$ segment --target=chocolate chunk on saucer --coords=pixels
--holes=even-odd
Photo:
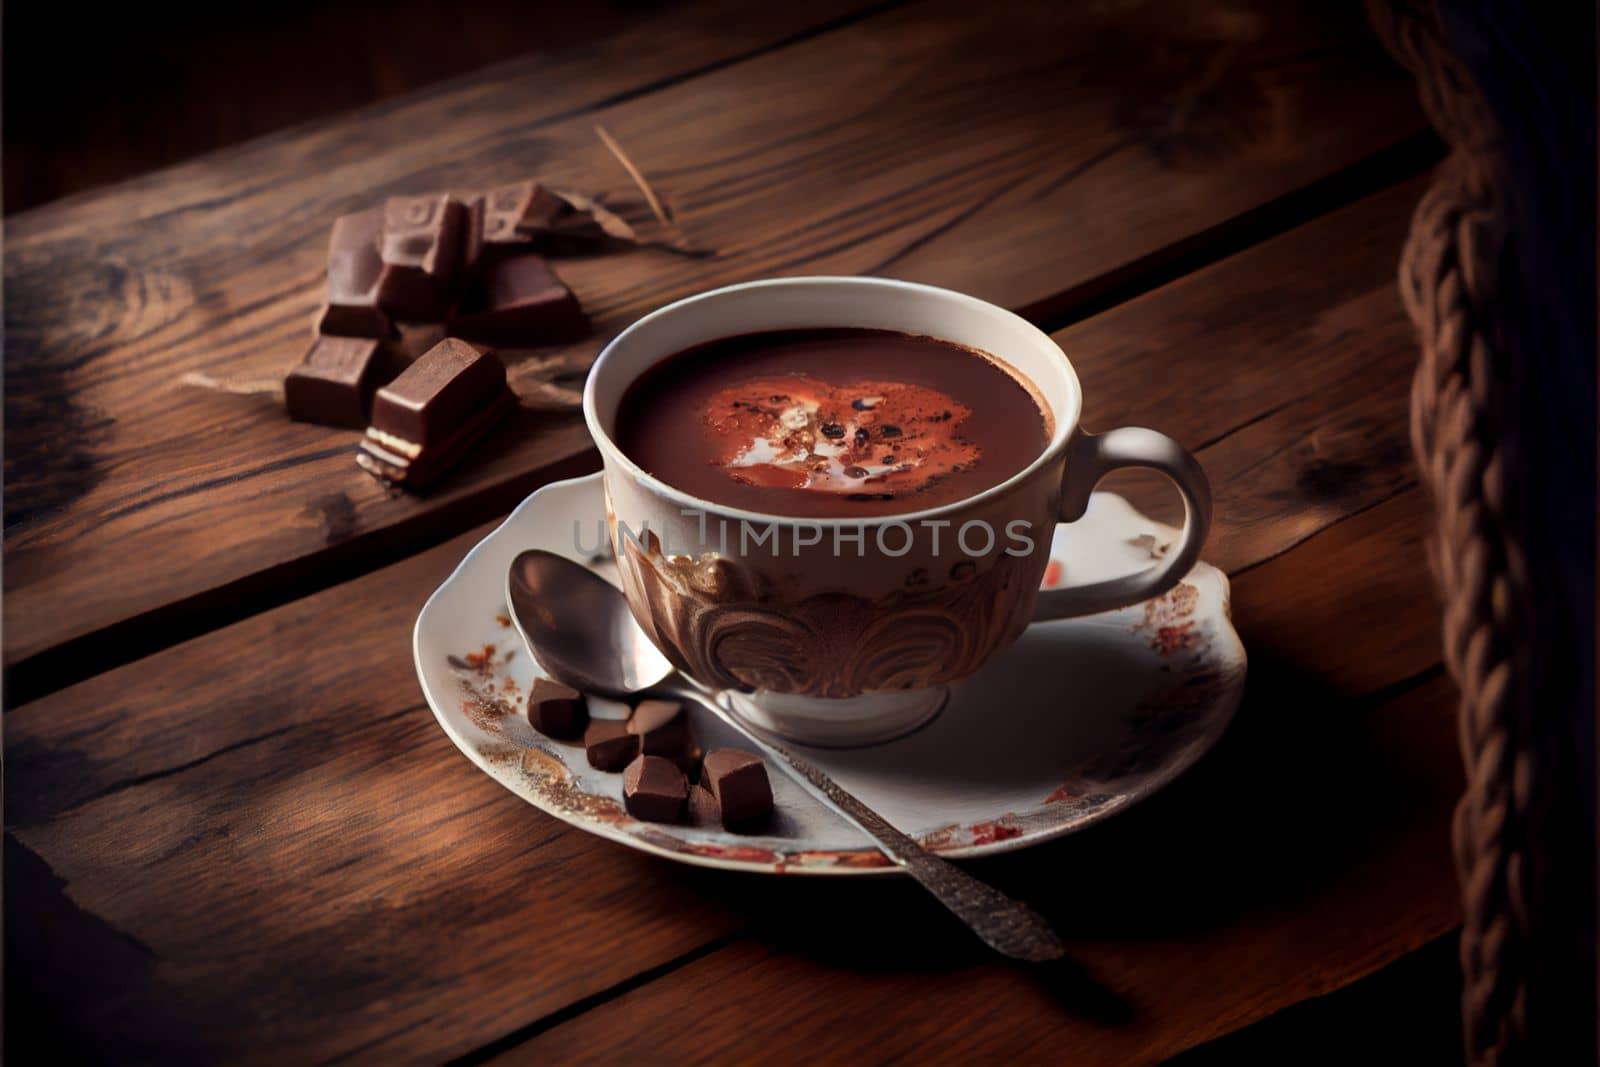
[[[454,335],[510,347],[529,347],[579,339],[589,331],[588,321],[573,293],[539,255],[529,254],[482,257],[475,278],[465,287],[460,302],[450,320],[450,330]]]
[[[414,489],[425,489],[469,452],[516,404],[507,382],[504,366],[495,356],[456,338],[446,338],[418,359],[374,396],[370,423],[356,461],[365,469],[384,480]]]
[[[730,830],[744,830],[759,827],[770,817],[773,805],[772,793],[766,769],[760,757],[750,752],[729,748],[719,748],[706,753],[702,764],[701,783],[715,799],[720,809],[723,825]]]
[[[694,785],[689,791],[687,806],[690,824],[699,827],[716,827],[721,825],[720,810],[715,799],[703,785]]]
[[[642,754],[629,763],[624,773],[624,801],[627,811],[639,819],[658,822],[675,822],[682,818],[688,794],[687,780],[674,762],[662,757]]]
[[[684,705],[678,701],[650,699],[643,701],[634,709],[627,722],[628,730],[640,738],[640,752],[670,759],[686,773],[693,773],[700,763],[701,753],[695,740]]]
[[[384,205],[380,252],[382,264],[377,293],[378,305],[395,318],[414,321],[441,320],[449,310],[461,267],[466,240],[467,206],[443,192],[425,195],[389,198]]]
[[[296,420],[359,429],[367,425],[371,402],[383,376],[387,362],[377,340],[371,338],[322,335],[316,338],[302,362],[288,373],[284,383],[285,405],[290,416]]]
[[[539,678],[534,680],[530,689],[527,706],[530,723],[535,729],[549,737],[564,740],[575,739],[583,734],[588,721],[587,705],[583,694],[572,688],[549,679]]]
[[[622,720],[602,719],[592,719],[585,730],[583,738],[588,762],[596,769],[613,772],[621,771],[630,764],[638,754],[638,738],[627,730],[626,724]]]
[[[377,209],[341,216],[331,228],[327,274],[327,302],[316,323],[319,334],[383,339],[391,335],[392,325],[378,304],[378,284],[383,268],[379,245],[383,224],[383,213]]]

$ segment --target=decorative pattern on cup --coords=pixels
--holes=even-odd
[[[637,541],[624,538],[620,546],[622,584],[634,615],[678,669],[717,689],[758,690],[839,700],[873,692],[919,689],[959,680],[975,672],[997,651],[1011,643],[1027,625],[1045,558],[998,555],[986,560],[957,560],[937,583],[925,574],[884,596],[869,598],[844,591],[821,591],[793,597],[780,592],[762,571],[716,553],[664,556],[658,539],[648,531]]]

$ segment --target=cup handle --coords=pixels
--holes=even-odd
[[[1032,621],[1059,619],[1111,610],[1156,597],[1175,586],[1197,562],[1211,523],[1211,497],[1209,483],[1196,459],[1173,439],[1147,428],[1125,427],[1099,435],[1079,433],[1069,449],[1062,488],[1058,519],[1067,523],[1082,518],[1095,485],[1112,470],[1129,467],[1145,467],[1159,471],[1173,482],[1184,500],[1185,521],[1178,545],[1156,566],[1119,578],[1039,592]]]

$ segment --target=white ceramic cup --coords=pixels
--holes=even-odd
[[[639,320],[607,345],[590,372],[584,395],[584,417],[602,455],[610,534],[632,613],[670,660],[756,728],[802,743],[841,746],[880,742],[916,728],[942,706],[947,684],[969,676],[1032,622],[1106,611],[1157,596],[1175,585],[1197,560],[1211,520],[1208,482],[1194,458],[1173,440],[1153,430],[1126,427],[1095,436],[1079,429],[1082,396],[1075,372],[1062,349],[1046,333],[1005,309],[953,291],[900,281],[850,277],[798,277],[732,285],[673,303]],[[987,353],[1031,384],[1053,427],[1047,447],[1029,466],[995,486],[954,503],[898,515],[812,519],[751,512],[701,499],[660,481],[619,449],[614,425],[622,395],[651,366],[694,345],[741,334],[808,327],[863,327],[930,336]],[[1184,498],[1185,524],[1177,545],[1147,570],[1124,578],[1038,590],[1055,524],[1080,518],[1097,481],[1121,467],[1148,467],[1166,474]],[[984,528],[996,533],[985,551]]]

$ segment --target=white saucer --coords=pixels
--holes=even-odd
[[[1229,582],[1218,569],[1201,562],[1178,587],[1157,600],[1097,616],[1036,625],[978,675],[954,686],[949,703],[933,722],[909,736],[869,748],[801,750],[839,783],[932,850],[952,858],[1016,850],[1069,833],[1119,811],[1171,781],[1215,743],[1239,704],[1245,676],[1245,652],[1229,618]],[[521,704],[537,668],[505,615],[502,593],[506,569],[518,551],[539,547],[582,560],[577,544],[593,547],[604,508],[600,474],[549,485],[528,498],[467,556],[424,606],[414,630],[414,655],[423,691],[443,730],[474,764],[517,795],[564,822],[636,848],[692,864],[775,873],[874,874],[897,872],[858,831],[818,804],[778,768],[769,766],[778,814],[765,835],[747,837],[712,828],[640,822],[621,809],[621,775],[592,770],[581,745],[552,741],[530,728]],[[1141,570],[1171,542],[1176,532],[1141,515],[1116,494],[1095,493],[1083,520],[1056,530],[1046,588],[1068,569],[1081,581]],[[704,748],[743,745],[737,733],[705,708],[694,707],[693,723]],[[593,714],[623,716],[624,705],[593,699]],[[595,566],[616,581],[608,561]]]

